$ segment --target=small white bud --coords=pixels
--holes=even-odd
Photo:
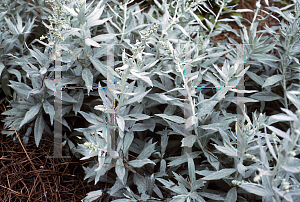
[[[288,154],[290,156],[295,156],[297,154],[293,151],[289,151]]]
[[[256,3],[256,7],[259,8],[261,7],[261,5],[259,1],[257,2]]]
[[[300,110],[298,110],[297,109],[296,114],[300,119]]]
[[[124,59],[125,64],[128,64],[128,60],[129,59],[125,58]]]
[[[258,182],[260,180],[260,176],[255,176],[253,180],[255,181],[253,182]]]
[[[91,143],[87,142],[85,142],[84,145],[85,146],[88,148],[91,146]]]

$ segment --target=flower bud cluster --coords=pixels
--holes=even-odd
[[[244,135],[245,134],[247,136],[249,136],[250,135],[251,125],[252,124],[248,123],[247,124],[245,127]]]
[[[290,151],[286,154],[288,154],[288,156],[293,156],[291,157],[296,156],[296,153],[294,151]]]
[[[70,55],[73,55],[73,51],[69,50],[66,51],[70,53]]]
[[[79,4],[79,8],[82,8],[84,4],[83,0],[80,0]]]
[[[50,31],[52,34],[54,41],[54,42],[58,42],[59,40],[64,41],[64,39],[59,31],[58,32],[59,25],[63,25],[67,24],[68,26],[66,29],[70,30],[71,28],[71,22],[67,20],[61,20],[62,14],[68,14],[68,12],[61,6],[65,3],[69,3],[72,1],[70,0],[46,0],[47,3],[55,4],[52,6],[53,12],[53,17],[49,15],[48,17],[50,24]],[[39,39],[42,40],[48,38],[49,43],[51,38],[43,36]],[[54,29],[53,24],[55,24],[55,28]]]
[[[172,58],[173,56],[173,54],[170,49],[167,43],[163,41],[159,41],[160,47],[161,45],[163,49],[164,48],[168,54],[169,53],[171,56]]]
[[[258,175],[256,176],[255,176],[253,180],[255,181],[253,182],[258,182],[261,178],[262,177]]]
[[[234,180],[232,180],[232,184],[235,185],[239,185],[243,183],[242,181]]]
[[[167,43],[163,41],[159,41],[159,43],[164,49],[168,49],[168,47]]]
[[[130,68],[134,66],[133,60],[134,62],[133,58],[129,58],[129,62],[128,60],[129,66]]]
[[[257,128],[259,128],[262,124],[263,123],[264,123],[266,118],[265,118],[264,114],[260,113],[258,118],[257,119]]]
[[[129,62],[129,61],[125,56],[124,60],[125,64],[127,64],[128,66]]]
[[[94,143],[86,142],[85,141],[84,146],[95,151],[104,151],[104,150],[100,148],[96,145]]]
[[[115,69],[116,72],[121,76],[122,75],[122,71],[119,69]],[[127,63],[128,62],[127,58],[125,58],[125,61],[127,60]],[[126,62],[125,62],[125,63],[126,63]]]
[[[261,178],[263,175],[264,174],[260,172],[259,175],[255,176],[253,180],[255,181],[253,182],[258,182]]]
[[[282,180],[281,184],[283,188],[286,192],[290,192],[289,191],[290,186],[288,185],[290,185],[288,181],[287,183],[285,179],[282,179]]]
[[[257,160],[255,156],[251,154],[245,154],[246,159],[247,158],[251,158],[253,161]]]
[[[186,12],[191,9],[198,5],[202,2],[202,0],[198,0],[195,2],[190,2],[192,3],[186,2],[186,4],[184,10],[184,12]]]
[[[44,40],[45,39],[49,37],[47,36],[42,35],[40,38],[40,40]]]
[[[149,39],[150,37],[154,35],[154,32],[156,32],[159,26],[159,25],[157,22],[154,26],[149,29],[149,28],[147,29],[145,34],[141,36],[141,42],[143,43]]]
[[[143,63],[141,59],[138,59],[137,62],[138,67],[141,67]]]
[[[132,49],[133,54],[136,54],[143,51],[145,47],[144,45],[138,44],[140,45],[135,45]]]

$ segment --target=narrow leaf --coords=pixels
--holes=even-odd
[[[45,113],[49,114],[50,118],[51,125],[53,125],[53,121],[55,113],[55,111],[53,105],[52,105],[46,100],[44,100],[43,105],[43,106]]]
[[[217,180],[228,176],[229,175],[230,175],[236,171],[236,169],[222,169],[222,170],[215,172],[201,179],[204,180]]]
[[[156,165],[154,162],[149,159],[145,159],[141,160],[132,160],[128,162],[130,165],[136,168],[139,168],[145,165],[146,164],[150,163]]]
[[[82,72],[82,78],[85,82],[86,88],[87,86],[88,94],[89,96],[90,90],[92,90],[93,80],[93,75],[90,70],[89,68],[84,68]]]
[[[39,143],[41,139],[45,126],[45,123],[43,118],[42,113],[39,113],[35,122],[34,133],[35,141],[37,148],[39,145]]]
[[[21,122],[19,128],[20,128],[24,125],[33,120],[38,113],[42,105],[43,104],[39,103],[38,104],[34,106],[26,113],[24,118]]]
[[[157,116],[161,117],[165,119],[167,119],[174,122],[179,123],[185,123],[186,119],[182,118],[183,117],[173,115],[171,116],[164,114],[154,114]]]
[[[139,101],[141,99],[153,89],[149,89],[149,90],[134,97],[128,100],[124,103],[124,105],[128,105],[135,102]]]
[[[272,92],[260,92],[256,93],[250,96],[251,98],[261,101],[271,101],[281,99],[281,96],[278,95]]]
[[[120,180],[123,181],[125,174],[125,168],[123,163],[123,159],[121,158],[119,158],[116,163],[115,169],[116,171],[116,173]]]
[[[117,123],[120,129],[124,132],[125,124],[125,122],[122,116],[117,115],[116,120],[117,118]]]
[[[231,188],[228,192],[224,201],[229,202],[236,202],[237,200],[237,192],[236,187],[232,187],[234,188]]]
[[[292,141],[288,134],[289,133],[286,133],[282,131],[281,130],[276,128],[277,127],[269,126],[263,123],[263,125],[264,125],[269,128],[269,129],[275,133],[279,136],[290,141]]]
[[[85,44],[88,46],[100,47],[99,48],[101,47],[100,44],[97,43],[97,42],[90,38],[86,38],[85,40]]]
[[[263,187],[252,183],[244,183],[238,186],[242,188],[245,190],[250,193],[260,196],[272,196],[272,194],[267,190]]]
[[[262,87],[264,87],[272,85],[279,81],[281,81],[283,77],[283,75],[274,75],[270,77],[266,79],[266,80]]]
[[[181,148],[182,147],[187,146],[188,147],[192,147],[194,145],[194,141],[195,142],[197,137],[194,135],[190,135],[188,136],[183,138],[181,142],[182,142]]]

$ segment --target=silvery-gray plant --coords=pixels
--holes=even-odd
[[[92,201],[101,197],[106,202],[111,196],[116,201],[248,201],[250,196],[257,195],[260,201],[299,201],[299,155],[300,85],[296,84],[299,79],[299,1],[284,8],[267,7],[263,11],[258,0],[256,10],[242,9],[234,10],[229,1],[214,1],[220,10],[215,14],[211,9],[211,1],[155,1],[148,12],[142,12],[138,5],[126,0],[122,3],[118,1],[68,1],[50,0],[53,10],[44,9],[43,25],[50,31],[28,45],[24,41],[33,26],[31,21],[22,29],[22,19],[16,9],[16,24],[11,22],[15,16],[7,16],[5,12],[0,14],[1,26],[1,48],[3,60],[0,65],[3,88],[8,96],[7,82],[14,91],[5,125],[17,130],[26,129],[26,137],[31,135],[33,129],[37,147],[44,131],[50,133],[54,117],[54,95],[55,89],[53,60],[54,44],[63,42],[71,45],[62,47],[62,85],[88,86],[88,90],[76,89],[62,91],[62,124],[70,131],[71,135],[64,134],[64,142],[75,155],[82,154],[81,160],[92,160],[87,167],[83,166],[88,181],[113,184],[108,190],[91,191],[83,201]],[[251,80],[245,84],[252,90],[242,90],[246,94],[255,93],[243,99],[246,104],[244,116],[248,120],[238,144],[245,146],[237,152],[237,140],[233,131],[236,118],[235,110],[230,110],[230,105],[236,104],[235,94],[242,91],[230,87],[239,82],[245,73]],[[224,30],[231,31],[242,39],[245,46],[244,70],[240,71],[235,59],[239,57],[237,50],[227,42],[215,42],[210,38],[221,34]],[[266,27],[261,33],[270,33],[275,37],[257,36],[258,23],[270,17],[279,20],[273,13],[279,14],[282,20],[279,33],[275,32],[278,27]],[[106,120],[111,120],[107,92],[115,98],[115,136],[108,136]],[[255,12],[252,23],[239,16],[234,16],[230,19],[219,19],[222,14],[233,12]],[[114,59],[116,67],[108,66],[107,45],[116,43]],[[269,103],[275,103],[284,113],[267,116],[263,111],[270,108]],[[81,117],[91,125],[85,128],[77,128],[72,122]],[[204,24],[194,12],[198,9],[211,14]],[[234,21],[242,28],[239,34],[228,25],[226,21]],[[5,36],[9,39],[9,50],[20,50],[15,56],[5,51],[8,42],[2,40]],[[252,112],[252,121],[247,110],[253,106],[259,106],[260,113]],[[73,135],[83,140],[83,144],[78,144],[70,139]],[[280,58],[267,53],[273,49],[277,50]],[[283,88],[283,94],[273,93],[279,88]],[[268,14],[265,18],[259,15],[260,11]],[[47,47],[43,51],[35,42]],[[5,131],[6,135],[14,135],[14,131]],[[272,124],[283,127],[286,131],[276,128]],[[242,24],[245,20],[249,23],[249,28]],[[109,145],[108,140],[113,137],[113,145]],[[45,115],[50,116],[50,121],[45,121]],[[233,39],[228,38],[230,43],[237,44]],[[98,86],[97,91],[92,90],[92,86]],[[26,30],[25,35],[20,32]]]

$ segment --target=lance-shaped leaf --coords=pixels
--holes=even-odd
[[[257,93],[256,93],[250,96],[251,98],[256,99],[260,101],[271,101],[281,99],[281,96],[278,95],[272,92],[259,92]]]
[[[283,75],[274,75],[270,77],[266,79],[266,80],[262,87],[264,87],[272,85],[279,81],[281,81],[283,77]]]
[[[280,131],[282,130],[275,128],[277,127],[269,126],[263,123],[263,125],[270,129],[272,131],[279,136],[290,141],[292,141],[288,134],[288,130],[287,132]]]
[[[237,194],[236,187],[232,187],[234,188],[231,188],[228,192],[224,201],[231,202],[236,202],[237,200]]]
[[[34,132],[35,142],[37,146],[38,147],[45,127],[45,123],[43,118],[42,113],[39,113],[35,122]]]
[[[195,142],[197,137],[194,135],[190,135],[186,137],[185,136],[182,140],[182,144],[181,147],[187,146],[188,147],[192,147],[194,143]]]
[[[186,121],[187,120],[183,118],[178,116],[173,115],[171,116],[164,114],[154,114],[157,116],[161,117],[165,119],[167,119],[174,122],[179,123],[185,123]]]
[[[82,77],[85,82],[85,85],[87,86],[88,92],[88,96],[91,89],[92,91],[93,79],[93,75],[90,70],[89,68],[84,68],[82,72]]]
[[[150,163],[156,165],[154,162],[149,159],[145,159],[141,160],[132,160],[128,162],[130,165],[136,168],[139,168],[145,165],[146,164]]]
[[[145,97],[145,95],[149,93],[152,89],[149,89],[149,90],[134,97],[126,101],[125,101],[124,105],[129,105],[130,104],[138,101],[144,97]]]
[[[151,81],[149,77],[145,76],[142,76],[146,73],[137,72],[133,70],[130,70],[131,73],[135,76],[139,78],[147,83],[151,86],[153,87],[152,81]]]
[[[259,196],[272,196],[272,193],[267,190],[261,185],[256,184],[252,183],[244,183],[238,186],[242,188],[245,190],[250,193],[252,193]]]
[[[146,145],[140,154],[139,154],[137,158],[140,159],[145,159],[150,157],[151,155],[155,150],[155,146],[156,142],[155,143],[147,145],[147,147]]]
[[[43,104],[39,103],[38,104],[34,106],[26,113],[24,118],[21,122],[19,128],[19,129],[24,125],[33,120],[38,113],[42,105]]]
[[[17,93],[21,95],[28,96],[29,92],[33,89],[24,83],[21,83],[9,80],[9,83],[10,81],[11,85],[7,85],[14,89]]]
[[[222,170],[215,172],[201,179],[204,180],[216,180],[221,179],[228,176],[229,175],[230,175],[236,171],[236,169],[222,169]]]
[[[97,43],[97,42],[90,38],[86,38],[85,40],[85,44],[88,46],[92,46],[100,48],[101,47],[100,44]]]
[[[117,118],[117,123],[120,129],[124,132],[125,124],[125,122],[122,116],[117,115],[116,120]]]
[[[102,190],[99,190],[95,191],[90,191],[84,199],[84,201],[93,201],[97,199],[102,196]]]
[[[125,174],[125,168],[123,163],[123,159],[121,158],[119,158],[116,163],[116,165],[115,170],[117,175],[121,181],[123,181]]]

